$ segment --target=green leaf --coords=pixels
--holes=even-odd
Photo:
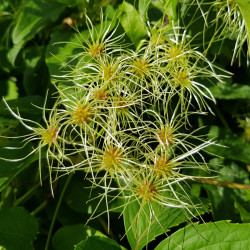
[[[121,24],[125,31],[127,35],[134,44],[136,47],[142,39],[146,37],[147,33],[145,24],[142,20],[139,14],[133,5],[130,4],[125,1],[119,6],[119,19],[121,23]]]
[[[33,155],[25,159],[25,160],[13,162],[0,159],[0,192],[12,181],[15,176],[16,176],[25,169],[33,162],[37,160],[38,160],[38,154],[33,154]],[[27,145],[26,147],[19,149],[0,149],[0,158],[11,159],[19,159],[24,157],[30,153],[32,149],[30,145]],[[19,147],[21,146],[20,144]]]
[[[210,129],[209,133],[209,137],[212,138],[216,138],[217,145],[218,144],[223,146],[215,146],[213,145],[206,148],[206,151],[217,155],[218,156],[225,157],[225,158],[234,160],[246,163],[250,163],[250,144],[248,143],[242,138],[237,135],[235,135],[231,132],[227,130],[221,128],[217,126],[212,126]]]
[[[210,91],[211,91],[215,98],[220,99],[228,100],[233,99],[250,99],[250,86],[248,85],[243,85],[235,83],[233,84],[221,83],[217,83],[217,84],[211,87],[210,86]]]
[[[9,51],[7,55],[7,57],[9,61],[12,65],[14,65],[16,58],[18,54],[24,45],[26,41],[24,40],[20,41],[18,44],[14,44],[12,48]]]
[[[91,237],[87,237],[87,238],[76,245],[75,250],[92,250],[96,249],[109,250],[121,250],[122,248],[118,243],[111,239],[106,237],[94,236],[89,236]]]
[[[25,48],[24,53],[25,51],[25,58],[24,62],[25,64],[25,68],[23,74],[23,85],[28,96],[29,95],[34,95],[39,93],[41,95],[45,95],[49,81],[49,74],[48,69],[46,65],[44,57],[45,55],[45,48],[41,46],[39,47],[35,46],[32,46]]]
[[[12,208],[7,208],[0,210],[0,250],[2,246],[8,250],[33,250],[32,244],[38,231],[38,223],[35,218],[30,215],[23,207],[10,207]]]
[[[11,68],[12,70],[12,66],[9,62],[7,56],[7,54],[9,50],[5,47],[1,45],[0,46],[0,59],[1,57],[0,64],[0,68],[1,68],[0,72],[10,73]]]
[[[177,14],[177,8],[178,0],[165,0],[164,7],[165,12],[168,16],[170,20],[177,20],[178,15]]]
[[[42,110],[32,106],[32,104],[41,107],[43,107],[44,100],[41,96],[33,95],[35,96],[31,96],[21,97],[17,99],[8,101],[8,104],[13,111],[15,112],[17,107],[21,114],[23,114],[34,115],[39,116],[42,114]],[[1,99],[0,104],[1,115],[10,115],[10,112],[2,100]]]
[[[242,15],[244,19],[247,33],[248,35],[248,51],[250,56],[250,43],[249,45],[250,41],[249,42],[250,38],[250,14],[249,16],[250,10],[250,0],[235,0],[239,7]]]
[[[33,38],[35,34],[36,34],[49,24],[56,21],[61,13],[65,8],[65,6],[59,3],[52,0],[51,1],[41,0],[28,0],[23,2],[23,6],[12,34],[12,39],[14,44],[14,48],[10,52],[9,57],[13,64],[18,53],[25,43],[26,42]]]
[[[73,211],[81,213],[91,214],[98,205],[97,213],[98,212],[105,211],[106,208],[105,201],[104,201],[99,204],[100,198],[89,201],[92,198],[98,197],[99,194],[103,192],[101,188],[97,188],[91,189],[92,184],[86,180],[83,181],[83,177],[80,175],[73,175],[71,183],[69,187],[68,187],[64,197],[64,200]]]
[[[132,203],[128,204],[125,210],[124,215],[124,223],[127,237],[129,242],[132,249],[141,249],[151,241],[157,236],[167,232],[170,228],[178,225],[183,222],[190,220],[192,216],[188,214],[183,210],[179,208],[177,208],[162,206],[156,203],[152,203],[153,212],[150,212],[148,205],[146,205],[142,208],[138,201],[133,201]],[[190,210],[197,215],[198,211]],[[151,217],[154,212],[153,218],[149,222],[151,213]],[[203,211],[198,212],[202,213]]]
[[[72,69],[66,64],[70,61],[78,54],[81,53],[81,49],[77,49],[75,45],[72,45],[72,43],[79,43],[77,36],[74,36],[75,32],[64,31],[60,30],[57,30],[51,34],[51,39],[47,48],[46,55],[46,63],[49,69],[50,75],[62,75],[63,71],[68,71]],[[80,34],[86,38],[88,37],[88,31],[85,31]],[[71,65],[75,64],[78,60],[74,60],[69,64]]]
[[[87,1],[79,0],[57,0],[55,1],[63,4],[64,4],[64,5],[72,7],[77,6],[79,6],[77,5],[81,6]]]
[[[75,225],[65,226],[59,229],[54,235],[52,240],[53,246],[55,250],[73,250],[75,245],[77,244],[81,241],[88,236],[98,235],[100,236],[104,236],[102,233],[88,226],[83,226],[82,224],[79,224]]]
[[[8,92],[6,96],[5,95],[5,99],[6,101],[16,99],[18,98],[18,88],[15,82],[14,82],[10,80],[7,81],[8,87]]]
[[[250,249],[250,239],[249,234],[250,228],[250,224],[231,224],[226,221],[221,221],[213,223],[207,223],[199,225],[195,224],[190,225],[184,228],[179,230],[166,239],[161,242],[154,250],[161,250],[166,249],[170,250],[177,249],[193,250],[204,249],[208,250],[223,249]]]
[[[17,44],[24,40],[27,41],[31,38],[49,23],[56,21],[61,12],[64,10],[65,6],[62,5],[52,0],[51,1],[39,0],[27,0],[25,2],[13,31],[12,38],[14,44]]]
[[[139,0],[139,4],[138,8],[140,16],[144,22],[147,20],[147,12],[150,5],[152,1],[153,0]]]
[[[202,186],[207,192],[210,202],[211,200],[212,213],[214,220],[226,220],[230,219],[234,222],[244,221],[240,218],[241,212],[236,206],[236,202],[240,202],[243,207],[249,207],[249,199],[248,190],[236,189],[219,186],[215,185],[203,184]],[[216,177],[214,177],[215,180],[232,183],[246,184],[248,185],[250,184],[249,177],[249,173],[245,169],[241,167],[239,163],[233,162],[228,160],[224,160],[217,158],[213,158],[209,163],[210,169],[215,173]]]
[[[0,144],[10,147],[17,147],[10,149],[0,149],[0,158],[6,159],[10,159],[9,161],[0,159],[0,192],[4,189],[13,178],[25,169],[33,162],[39,158],[38,154],[34,154],[26,158],[25,158],[32,150],[31,145],[27,144],[24,148],[23,145],[17,138],[7,145],[6,144],[8,141],[4,139],[0,138]],[[8,101],[8,104],[14,112],[18,108],[22,116],[28,116],[29,120],[32,117],[36,118],[42,114],[42,110],[34,107],[30,104],[32,103],[39,106],[43,106],[43,98],[39,96],[29,96],[21,98],[14,100]],[[7,132],[12,132],[13,126],[7,126],[6,127],[6,122],[8,122],[8,125],[14,125],[16,128],[16,119],[11,121],[10,119],[5,120],[4,118],[1,118],[0,121],[2,124],[6,128],[4,136],[9,136]],[[1,100],[0,105],[1,115],[11,115],[5,104]],[[18,136],[16,134],[12,135],[10,136]],[[1,132],[5,131],[2,128]],[[8,127],[9,127],[10,131],[8,131]],[[26,159],[19,160],[23,158]]]
[[[234,204],[235,208],[239,211],[241,217],[241,221],[244,222],[248,222],[249,224],[250,220],[250,213],[249,204],[250,206],[249,202],[250,201],[249,199],[248,202],[244,202],[246,201],[240,199],[236,197],[233,197],[235,201]]]

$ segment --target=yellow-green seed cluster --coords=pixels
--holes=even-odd
[[[48,163],[52,178],[78,170],[84,171],[88,179],[96,186],[104,187],[103,196],[107,197],[115,192],[115,198],[136,199],[143,205],[153,202],[166,206],[187,208],[194,205],[183,187],[185,181],[194,177],[187,172],[195,168],[200,169],[208,169],[201,151],[214,142],[195,135],[196,130],[191,130],[189,123],[190,116],[210,110],[209,103],[215,101],[209,89],[202,84],[203,78],[221,80],[222,76],[216,75],[214,66],[197,50],[192,48],[188,37],[177,29],[170,30],[160,26],[149,29],[149,37],[140,43],[135,50],[132,45],[123,43],[123,35],[116,35],[116,29],[104,23],[101,30],[97,31],[88,18],[89,37],[79,36],[79,44],[74,45],[82,50],[69,64],[71,71],[56,77],[58,94],[54,107],[48,111],[44,110],[44,119],[46,123],[46,128],[39,125],[33,127],[27,126],[32,132],[26,141],[39,140],[38,150],[46,146]],[[16,115],[21,122],[26,122]]]

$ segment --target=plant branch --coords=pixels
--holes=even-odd
[[[17,206],[24,202],[26,200],[34,195],[36,190],[39,186],[41,186],[40,182],[34,186],[27,192],[22,196],[19,198],[14,202],[14,206]]]
[[[223,115],[216,105],[213,105],[213,108],[217,116],[220,120],[223,126],[227,129],[231,131],[230,127],[228,123]]]
[[[103,218],[99,217],[98,218],[98,219],[101,225],[109,237],[116,241],[117,241],[117,240],[110,228],[108,226],[106,222]]]
[[[13,205],[13,206],[17,206],[23,203],[31,197],[36,193],[36,189],[41,186],[40,180],[39,182],[28,191],[22,196],[15,200],[14,204]],[[44,181],[49,175],[47,174],[44,178]]]
[[[48,235],[46,243],[45,250],[48,250],[49,248],[50,239],[52,234],[53,229],[56,219],[60,206],[61,205],[64,194],[73,175],[74,174],[70,174],[67,179],[60,196],[54,213],[51,224],[50,226]]]
[[[220,186],[231,188],[242,189],[250,190],[250,185],[236,183],[230,182],[225,182],[211,179],[207,178],[192,178],[192,180],[198,182],[202,183],[215,185]]]
[[[36,208],[31,212],[31,215],[34,216],[42,210],[47,206],[48,202],[46,199],[45,201],[44,201]]]

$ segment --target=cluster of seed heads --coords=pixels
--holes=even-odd
[[[190,117],[211,111],[209,103],[216,101],[206,85],[202,81],[222,81],[223,75],[217,75],[217,70],[199,50],[191,47],[191,40],[183,29],[170,27],[158,24],[152,28],[148,28],[148,37],[144,40],[134,49],[133,45],[124,42],[124,34],[118,35],[118,25],[114,25],[114,21],[102,20],[99,26],[95,28],[87,16],[88,36],[82,34],[78,32],[76,41],[70,44],[80,51],[67,64],[68,71],[54,77],[56,81],[57,98],[52,109],[43,108],[44,125],[23,118],[9,108],[12,114],[31,132],[24,140],[25,144],[34,140],[38,141],[38,146],[28,155],[45,150],[48,168],[51,176],[51,183],[61,176],[79,170],[84,171],[87,179],[92,183],[93,187],[101,187],[104,191],[98,198],[105,201],[108,209],[110,199],[122,198],[126,204],[135,200],[143,206],[155,203],[165,206],[177,207],[187,209],[191,213],[190,208],[195,206],[188,194],[186,182],[194,177],[192,173],[194,169],[208,170],[203,154],[203,150],[214,142],[204,136],[196,135],[197,129],[193,129],[190,125]],[[40,159],[39,164],[41,170],[42,163]]]
[[[194,5],[197,6],[197,2],[202,17],[203,17],[205,25],[204,28],[204,32],[213,33],[208,35],[208,40],[203,42],[206,48],[206,52],[215,42],[220,42],[227,38],[235,41],[231,63],[233,64],[237,58],[239,61],[239,65],[241,62],[241,58],[242,54],[246,54],[243,47],[247,40],[247,34],[245,21],[241,13],[239,6],[235,0],[218,0],[214,1],[194,0],[190,5],[190,6]]]

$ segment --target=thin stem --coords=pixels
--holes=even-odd
[[[220,120],[222,124],[226,129],[231,130],[229,125],[221,112],[216,105],[213,105],[213,107],[217,116]]]
[[[41,185],[40,182],[34,186],[27,192],[22,196],[19,198],[14,202],[14,206],[17,206],[24,202],[24,201],[32,196],[34,195],[32,194],[35,194],[36,189]]]
[[[202,183],[215,185],[220,186],[231,188],[242,189],[250,190],[250,185],[236,183],[230,182],[226,182],[215,180],[214,180],[207,178],[192,178],[192,180],[198,182]]]
[[[22,196],[15,201],[13,205],[16,206],[20,205],[22,203],[26,201],[24,200],[26,200],[34,195],[37,192],[35,192],[37,188],[41,186],[41,183],[40,182],[38,183],[34,186]],[[44,178],[44,181],[48,176],[47,174]]]
[[[44,201],[35,209],[31,212],[31,215],[34,216],[37,214],[47,206],[48,202],[46,199],[45,201]]]
[[[48,235],[46,243],[45,250],[48,250],[49,249],[49,245],[53,229],[56,219],[60,206],[61,205],[64,194],[73,175],[74,174],[70,174],[68,177],[66,182],[64,186],[60,196],[54,213],[51,224],[50,226]]]
[[[110,228],[109,229],[108,225],[104,219],[100,217],[98,217],[98,219],[101,225],[110,238],[114,239],[116,242],[117,240]]]

